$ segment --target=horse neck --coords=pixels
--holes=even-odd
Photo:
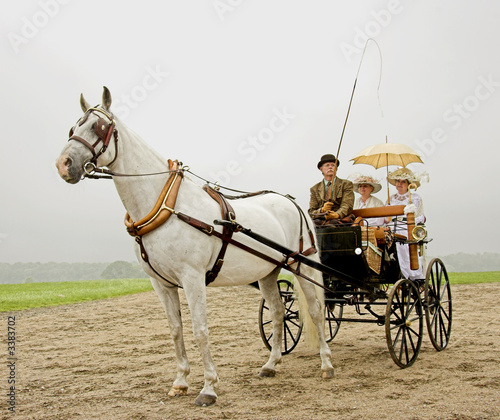
[[[120,124],[118,128],[119,138],[117,160],[108,167],[116,173],[129,174],[144,174],[168,171],[168,161],[139,137],[136,133]],[[149,212],[156,202],[161,191],[168,177],[168,174],[145,176],[131,177],[122,177],[116,176],[113,178],[118,193],[127,211],[133,220],[137,220]]]

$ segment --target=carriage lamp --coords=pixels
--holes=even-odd
[[[412,229],[412,234],[413,238],[417,241],[420,241],[426,238],[427,237],[427,233],[426,229],[422,226],[415,226],[413,230]]]

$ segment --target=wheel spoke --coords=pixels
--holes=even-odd
[[[285,332],[285,348],[287,348],[286,341],[286,336],[289,336],[293,343],[297,343],[298,341],[299,340],[295,338],[293,333],[290,328],[287,324],[284,324]]]
[[[449,279],[446,270],[442,261],[436,258],[429,265],[426,277],[426,320],[429,337],[436,350],[441,351],[447,346],[451,332],[452,318],[452,303]]]
[[[299,315],[298,305],[296,298],[293,291],[293,284],[287,280],[280,279],[277,284],[281,300],[285,310],[283,321],[282,338],[281,342],[282,354],[287,354],[297,345],[302,331],[302,324]],[[271,345],[274,334],[273,320],[271,316],[271,312],[269,307],[266,303],[264,298],[261,301],[259,314],[260,318],[259,328],[262,340],[270,351],[273,345]]]
[[[403,368],[411,366],[417,358],[419,352],[422,339],[423,311],[419,293],[415,285],[410,280],[402,279],[395,284],[388,298],[385,323],[386,329],[386,338],[391,356],[396,364]]]

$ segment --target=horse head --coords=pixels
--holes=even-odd
[[[112,101],[110,92],[107,87],[103,87],[102,105],[91,107],[81,93],[80,104],[84,114],[70,130],[68,142],[56,161],[56,166],[60,175],[66,182],[74,184],[80,181],[84,175],[89,173],[98,166],[109,166],[115,161],[117,154],[117,144],[118,138],[115,119],[110,111],[110,107]],[[114,142],[110,140],[114,138]]]

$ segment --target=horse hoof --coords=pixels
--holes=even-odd
[[[196,405],[204,407],[209,406],[215,403],[217,398],[216,396],[207,394],[200,394],[196,399],[195,401]]]
[[[323,371],[322,374],[322,378],[325,379],[330,379],[334,378],[334,369],[332,368],[333,369],[328,369]]]
[[[267,369],[262,369],[259,373],[259,377],[275,377],[276,373],[276,371],[275,370]]]
[[[187,395],[188,386],[173,386],[169,392],[168,391],[168,396],[172,397],[183,396]]]

